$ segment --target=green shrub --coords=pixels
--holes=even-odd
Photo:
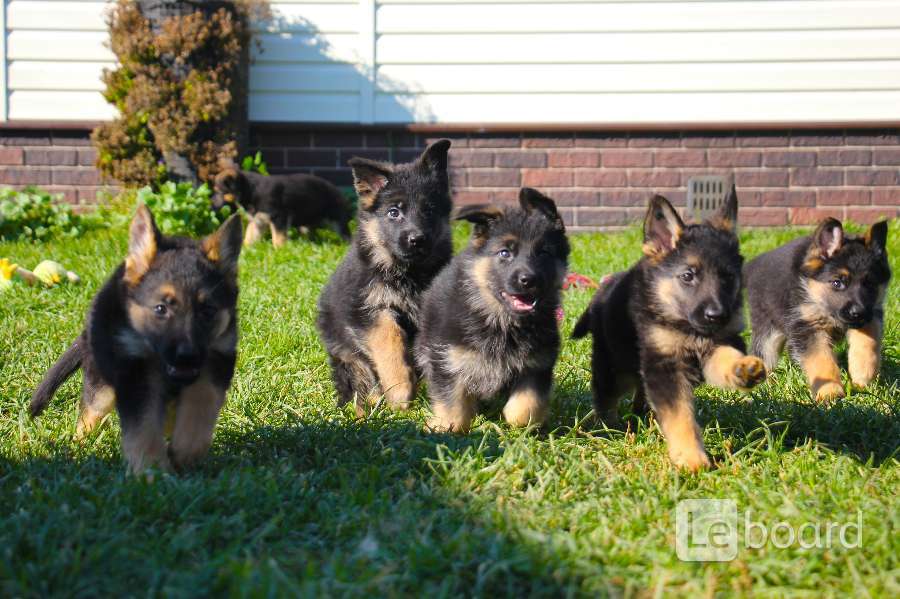
[[[37,188],[30,187],[20,191],[10,188],[0,189],[0,241],[24,240],[39,242],[55,236],[65,236],[76,237],[89,230],[110,226],[116,220],[109,211],[102,210],[80,215],[74,213],[71,206],[63,202],[56,201],[60,198]]]
[[[246,156],[242,161],[241,166],[242,170],[246,171],[257,172],[262,175],[268,176],[270,174],[266,163],[262,158],[261,152],[257,151],[254,156]]]
[[[150,209],[161,232],[167,235],[187,235],[196,237],[212,233],[233,212],[228,205],[218,212],[213,209],[210,201],[211,191],[205,183],[195,189],[190,183],[165,182],[156,193],[150,186],[142,188],[136,194],[137,201],[142,202]]]

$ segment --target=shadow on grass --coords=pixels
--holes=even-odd
[[[0,561],[0,591],[7,596],[68,594],[87,595],[99,588],[115,594],[215,594],[448,595],[562,596],[577,590],[579,581],[554,579],[555,560],[544,548],[513,541],[467,499],[450,493],[441,483],[442,454],[470,454],[488,465],[503,452],[495,430],[467,436],[429,435],[407,421],[378,420],[356,423],[339,421],[305,422],[248,430],[220,429],[212,454],[199,469],[181,476],[160,475],[151,483],[125,476],[123,464],[115,457],[101,458],[81,450],[51,449],[51,456],[0,461],[0,493],[8,516],[0,525],[4,559]]]

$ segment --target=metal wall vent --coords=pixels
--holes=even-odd
[[[695,222],[699,222],[711,216],[718,211],[728,197],[732,184],[731,178],[726,176],[696,176],[689,179],[687,185],[687,213]]]

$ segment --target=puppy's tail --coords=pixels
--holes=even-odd
[[[47,372],[33,394],[29,407],[31,418],[38,417],[47,406],[58,388],[81,366],[83,338],[79,336]]]
[[[587,307],[576,323],[571,334],[571,338],[576,339],[580,339],[587,335],[591,331],[592,317],[591,311],[594,308],[593,303]]]

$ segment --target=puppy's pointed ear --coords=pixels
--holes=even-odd
[[[554,201],[533,188],[524,187],[520,190],[519,197],[519,201],[521,208],[527,212],[537,211],[547,217],[553,224],[555,228],[561,231],[565,231],[565,225],[557,209]]]
[[[447,139],[441,139],[434,142],[427,147],[419,158],[419,163],[423,166],[435,172],[446,172],[448,165],[448,152],[451,145],[451,141]]]
[[[459,208],[454,216],[455,220],[465,220],[473,223],[473,244],[477,247],[481,247],[490,235],[490,228],[493,223],[503,216],[503,211],[500,207],[483,204],[476,204],[474,205],[469,205]]]
[[[864,240],[867,248],[877,252],[884,252],[886,249],[888,228],[888,224],[886,220],[874,224],[868,229],[864,236]]]
[[[730,193],[723,204],[716,213],[709,218],[708,223],[714,227],[729,232],[735,232],[737,227],[738,209],[738,200],[735,186],[733,183]]]
[[[347,162],[351,166],[354,182],[354,186],[358,195],[360,207],[364,210],[368,211],[374,208],[378,193],[388,184],[393,175],[392,165],[362,158],[354,157]]]
[[[829,217],[820,223],[813,235],[813,245],[821,258],[830,259],[842,247],[844,239],[844,234],[842,224],[837,219]]]
[[[212,262],[227,276],[233,279],[237,279],[238,261],[242,245],[242,224],[239,214],[234,214],[225,221],[215,232],[203,239],[201,246],[202,250],[208,259]]]
[[[128,285],[137,285],[150,268],[157,253],[160,234],[151,213],[142,202],[138,207],[130,226],[128,254],[125,261],[125,268],[124,279]]]
[[[662,196],[656,194],[650,201],[644,221],[644,241],[642,250],[645,255],[652,258],[662,258],[674,249],[684,228],[684,223],[670,203]]]

